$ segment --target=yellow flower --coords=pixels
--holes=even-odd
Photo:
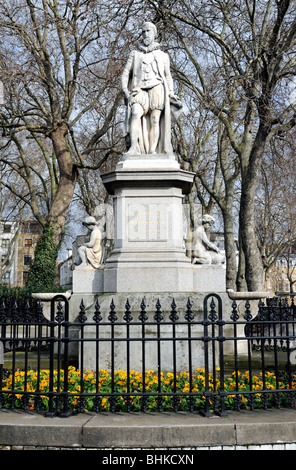
[[[239,371],[234,371],[232,374],[233,377],[240,376],[241,374],[241,372]]]
[[[108,402],[107,398],[103,398],[102,401],[102,406],[106,408],[108,403]]]
[[[189,383],[186,383],[183,389],[183,392],[189,392],[190,386],[189,388]]]
[[[274,390],[275,388],[272,384],[268,383],[267,382],[266,387],[267,389]]]

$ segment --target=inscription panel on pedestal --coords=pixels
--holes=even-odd
[[[128,214],[127,221],[128,219],[128,241],[133,242],[166,242],[170,237],[169,232],[171,225],[171,216],[170,205],[165,204],[147,203],[130,203],[127,208]]]

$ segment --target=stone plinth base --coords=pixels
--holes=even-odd
[[[104,274],[104,292],[167,292],[191,292],[202,293],[211,291],[216,292],[226,292],[225,269],[221,266],[200,266],[183,263],[177,264],[162,263],[139,263],[120,265],[115,268],[106,270]]]
[[[196,265],[191,265],[192,275],[193,291],[199,293],[213,292],[219,294],[226,292],[226,274],[225,265]]]
[[[146,371],[151,370],[155,372],[158,370],[158,348],[156,340],[157,336],[157,325],[151,326],[145,328],[145,354],[143,357],[143,343],[141,339],[142,329],[141,325],[133,326],[133,323],[129,327],[129,333],[133,340],[129,342],[129,370],[142,372],[144,366]],[[173,349],[175,346],[176,352],[176,372],[189,371],[188,348],[188,341],[181,338],[187,338],[188,332],[188,325],[176,325],[175,332],[177,338],[176,342],[172,340],[172,325],[169,326],[165,325],[160,327],[161,340],[159,343],[161,358],[161,369],[162,373],[174,371],[174,362]],[[115,341],[113,342],[114,352],[114,370],[117,371],[121,370],[128,371],[127,350],[127,341],[125,341],[127,330],[126,325],[120,326],[115,325]],[[104,369],[110,372],[111,370],[112,358],[111,354],[112,342],[107,340],[110,338],[110,325],[106,326],[100,326],[100,336],[105,341],[100,342],[98,360],[98,365],[99,369]],[[96,331],[95,327],[86,326],[84,329],[84,338],[89,339],[85,345],[83,354],[83,369],[96,370],[96,342],[91,340],[96,338]],[[196,368],[204,368],[204,358],[203,343],[195,341],[192,345],[191,359],[192,361],[192,371],[194,372]],[[191,328],[191,333],[194,337],[203,335],[203,331],[202,326],[198,325]],[[81,361],[78,367],[82,367]]]
[[[175,292],[186,293],[191,293],[193,292],[201,294],[212,291],[217,293],[226,292],[225,267],[218,265],[191,265],[188,259],[188,263],[176,262],[140,262],[130,262],[115,264],[107,269],[101,268],[97,270],[91,267],[76,269],[73,273],[73,294],[79,295],[90,294],[97,296],[106,293],[136,293],[141,292],[152,293],[156,292],[163,293]]]
[[[203,303],[205,295],[193,293],[183,294],[178,292],[162,293],[143,293],[121,293],[99,296],[100,310],[102,320],[99,324],[99,335],[102,340],[97,350],[95,339],[97,334],[96,327],[93,322],[94,304],[86,306],[87,321],[94,325],[84,325],[83,334],[87,340],[84,344],[83,363],[79,362],[79,366],[84,369],[95,370],[97,366],[110,372],[112,359],[111,352],[114,347],[114,370],[135,370],[141,372],[143,367],[147,370],[157,371],[159,363],[163,372],[172,372],[174,368],[174,347],[175,349],[176,371],[189,371],[189,351],[190,349],[192,371],[204,367],[204,342],[195,338],[201,338],[204,334],[204,328],[202,324],[192,325],[190,332],[192,340],[188,342],[188,324],[185,319],[188,297],[193,305],[191,309],[194,316],[194,321],[203,322]],[[144,298],[147,319],[144,325],[145,342],[142,342],[143,326],[139,319],[141,311],[141,303]],[[163,321],[158,330],[155,322],[156,304],[159,299]],[[174,298],[179,319],[174,325],[169,318],[172,310],[172,302]],[[131,322],[127,323],[124,319],[127,297],[130,305]],[[114,301],[116,320],[112,325],[109,318],[111,301]],[[227,294],[222,294],[224,306],[224,299],[229,310],[229,300]],[[159,344],[160,350],[160,363],[159,361],[157,340],[158,336],[162,339]],[[113,329],[115,341],[111,341],[111,329]],[[175,341],[173,341],[173,328],[175,328]],[[143,346],[146,352],[143,356]],[[178,322],[186,322],[179,325]],[[96,351],[100,352],[96,356]]]
[[[97,366],[101,369],[111,370],[112,356],[111,351],[114,346],[114,370],[135,370],[141,372],[143,367],[147,370],[157,371],[159,358],[156,338],[160,337],[161,367],[162,372],[172,372],[174,368],[174,347],[176,352],[176,371],[188,371],[189,365],[189,347],[191,347],[192,372],[197,368],[204,368],[204,343],[200,340],[204,335],[204,328],[201,323],[203,319],[203,302],[205,297],[209,292],[200,293],[160,292],[149,293],[145,292],[124,292],[120,293],[106,294],[98,296],[73,294],[70,301],[71,318],[77,318],[80,303],[83,298],[87,323],[83,328],[83,334],[86,341],[83,346],[83,363],[81,363],[81,345],[76,343],[79,347],[77,353],[79,368],[94,370]],[[191,327],[190,332],[192,341],[188,342],[188,324],[177,324],[185,321],[188,297],[192,304],[191,310],[194,315],[194,321],[201,322]],[[99,336],[102,340],[97,350],[95,338],[97,334],[96,325],[93,320],[96,299],[99,301],[102,319],[99,325]],[[229,319],[231,312],[231,301],[225,292],[220,294],[223,304],[223,314],[225,319]],[[156,304],[159,299],[164,323],[160,325],[159,332],[155,323]],[[145,342],[142,342],[143,326],[139,319],[142,299],[145,303],[145,313],[147,317],[144,328]],[[172,311],[172,304],[173,298],[176,304],[176,311],[179,318],[174,327],[169,317]],[[130,324],[124,319],[127,299],[129,299],[131,319]],[[115,306],[114,311],[117,318],[112,326],[109,316],[111,311],[110,307],[112,300]],[[111,329],[113,329],[115,340],[111,341]],[[175,328],[175,341],[173,341],[173,328]],[[143,357],[143,346],[146,350]]]
[[[104,292],[104,266],[98,269],[94,269],[91,265],[83,268],[77,267],[76,268],[73,273],[73,294],[85,293],[89,294],[90,293],[95,295],[100,294]]]

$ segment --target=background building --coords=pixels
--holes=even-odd
[[[65,288],[70,289],[72,288],[73,272],[73,270],[72,249],[68,249],[68,255],[67,259],[59,263],[59,273],[60,285]]]
[[[17,259],[15,255],[16,251],[17,236],[17,232],[18,224],[14,222],[0,221],[0,251],[1,283],[8,285],[16,285],[17,281]]]
[[[267,289],[272,296],[277,292],[296,293],[296,251],[294,248],[290,253],[280,256],[275,263],[272,268],[268,271],[266,283]]]
[[[1,271],[1,283],[13,287],[21,287],[25,286],[27,280],[29,269],[34,257],[34,252],[38,238],[39,238],[42,232],[42,226],[36,221],[30,220],[21,223],[21,225],[17,222],[0,221],[0,241]]]

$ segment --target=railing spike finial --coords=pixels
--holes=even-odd
[[[192,308],[193,304],[191,301],[190,296],[187,301],[187,306],[186,304],[187,310],[185,316],[185,320],[189,322],[192,322],[194,320],[194,316],[192,312]]]
[[[146,306],[144,298],[143,298],[141,302],[140,309],[141,307],[141,312],[139,316],[139,320],[144,323],[144,322],[148,320],[148,316],[146,314]]]
[[[123,317],[123,320],[127,322],[128,323],[132,321],[133,319],[133,318],[130,311],[131,310],[131,306],[129,302],[129,299],[127,299],[125,306],[125,313]]]
[[[95,312],[93,318],[94,322],[99,323],[101,320],[102,322],[102,317],[100,311],[100,306],[99,301],[97,298],[95,305]]]
[[[230,319],[235,322],[239,319],[238,308],[237,309],[237,304],[236,300],[233,300],[232,305],[232,312],[230,316]]]
[[[80,305],[80,311],[78,317],[78,321],[81,323],[85,323],[87,319],[87,317],[85,313],[85,307],[83,299],[82,298]]]
[[[250,302],[248,299],[245,304],[245,310],[244,319],[248,321],[250,321],[252,318],[250,303]]]
[[[112,298],[110,306],[110,312],[108,318],[108,320],[112,323],[116,322],[118,319],[116,315],[115,308],[115,304],[113,298]]]
[[[164,318],[162,314],[160,301],[158,297],[158,299],[156,303],[156,312],[154,316],[154,320],[157,322],[161,322]]]
[[[177,308],[176,303],[174,297],[173,300],[171,304],[171,313],[169,317],[169,318],[173,323],[177,321],[179,318],[177,311]]]

